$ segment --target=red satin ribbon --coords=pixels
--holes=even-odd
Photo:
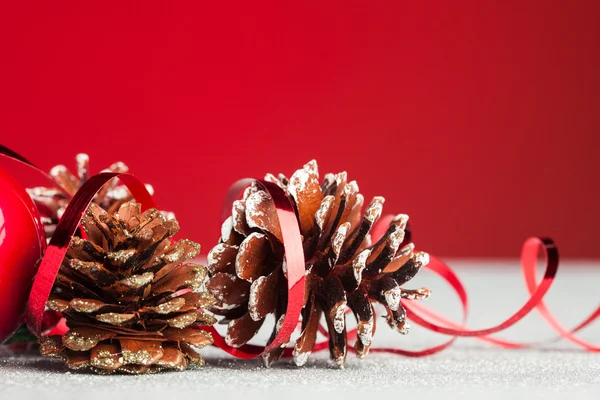
[[[220,334],[213,327],[203,328],[212,334],[216,346],[236,357],[246,359],[253,358],[271,351],[286,344],[297,326],[301,311],[304,305],[305,277],[305,266],[301,235],[295,213],[291,202],[284,191],[275,184],[262,180],[255,180],[247,178],[236,182],[228,191],[222,214],[225,220],[231,212],[231,207],[235,201],[246,187],[254,182],[270,194],[276,207],[278,217],[281,228],[287,268],[288,296],[288,302],[282,326],[273,341],[266,347],[250,345],[246,345],[239,348],[235,348],[228,345]]]
[[[430,355],[443,350],[451,345],[457,337],[474,337],[504,348],[519,348],[530,347],[534,344],[518,343],[495,338],[490,335],[508,328],[517,323],[534,309],[538,310],[551,327],[562,337],[589,351],[598,352],[600,348],[576,337],[575,333],[583,329],[600,316],[600,307],[574,328],[570,330],[563,327],[550,312],[544,303],[543,298],[555,279],[559,263],[558,251],[551,239],[530,238],[524,244],[521,257],[522,269],[530,298],[518,311],[501,323],[487,329],[471,330],[465,327],[468,310],[468,298],[466,290],[458,277],[449,266],[433,256],[427,268],[443,278],[457,294],[463,311],[463,317],[461,323],[456,323],[416,302],[403,302],[409,320],[429,330],[450,336],[449,340],[439,345],[417,351],[394,348],[372,348],[371,352],[383,352],[415,357]],[[273,342],[267,346],[246,345],[239,348],[228,347],[223,338],[213,327],[204,328],[213,335],[216,346],[239,358],[252,358],[286,344],[297,325],[304,299],[304,279],[305,269],[300,232],[293,206],[283,190],[270,182],[247,179],[235,183],[229,191],[223,209],[223,217],[229,216],[233,201],[237,199],[243,189],[253,182],[257,182],[262,188],[269,192],[275,203],[283,237],[288,277],[288,304],[282,327]],[[156,207],[144,184],[130,174],[102,173],[89,179],[74,196],[59,223],[49,245],[36,276],[30,296],[27,317],[28,326],[36,335],[41,335],[45,305],[68,246],[80,223],[81,217],[100,188],[110,180],[117,177],[126,184],[136,199],[146,208]],[[537,283],[536,270],[539,248],[545,254],[545,272],[541,281]],[[0,145],[0,155],[4,155],[38,169],[23,157]],[[385,216],[371,233],[375,239],[385,232],[389,218]],[[316,344],[314,351],[328,349],[328,342],[324,341]],[[354,329],[348,332],[348,340],[355,340],[358,332]],[[285,348],[284,356],[291,356],[292,348]],[[322,333],[327,337],[327,331],[322,328]]]
[[[411,313],[411,318],[414,322],[435,332],[456,336],[486,336],[506,329],[518,322],[539,304],[553,282],[558,268],[558,252],[551,239],[530,238],[525,243],[523,247],[521,261],[526,274],[531,269],[535,270],[537,263],[538,248],[540,248],[545,252],[546,258],[546,270],[543,279],[540,284],[533,288],[531,296],[524,306],[505,321],[493,327],[479,330],[471,330],[463,328],[454,328],[437,325],[426,320],[412,310]],[[433,264],[434,268],[439,268],[438,272],[444,277],[450,269],[438,260],[435,260]],[[452,286],[456,287],[456,282],[452,282]],[[404,305],[408,305],[407,301]]]

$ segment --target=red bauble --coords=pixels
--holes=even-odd
[[[46,245],[44,232],[37,209],[32,201],[22,186],[4,170],[0,167],[0,343],[7,339],[21,324],[35,273],[40,262]]]

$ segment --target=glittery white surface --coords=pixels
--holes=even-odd
[[[304,368],[296,368],[291,361],[284,361],[269,369],[263,368],[259,360],[234,360],[214,348],[203,352],[208,365],[200,370],[144,376],[98,376],[87,373],[69,372],[58,361],[32,356],[0,356],[0,399],[150,399],[157,398],[168,399],[180,395],[217,399],[241,398],[248,399],[343,398],[350,399],[417,398],[474,399],[519,398],[600,399],[600,355],[585,353],[564,342],[553,342],[554,333],[535,313],[498,337],[544,342],[543,347],[526,350],[500,350],[473,339],[461,339],[450,349],[435,356],[415,359],[372,353],[362,362],[349,355],[346,370],[337,370],[329,365],[326,354],[313,355]],[[468,290],[472,302],[469,327],[483,328],[507,317],[524,303],[526,293],[515,261],[494,262],[452,261]],[[597,284],[600,280],[600,261],[583,263],[566,261],[554,286],[547,297],[548,305],[566,327],[574,326],[599,305]],[[374,339],[374,346],[398,346],[415,349],[442,342],[443,338],[414,327],[408,336],[401,336],[387,328],[379,317],[378,329]],[[429,286],[434,292],[426,304],[458,320],[458,301],[436,276],[424,271],[409,287]],[[595,324],[582,332],[580,337],[600,344],[600,324]]]

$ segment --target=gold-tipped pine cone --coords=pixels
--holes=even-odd
[[[82,225],[86,238],[74,237],[62,264],[46,308],[62,313],[70,330],[63,336],[51,336],[43,338],[40,347],[42,354],[63,358],[69,368],[89,368],[99,373],[144,373],[165,370],[183,370],[190,366],[203,365],[203,360],[197,351],[213,342],[210,334],[198,328],[203,325],[213,325],[214,317],[202,311],[214,303],[214,299],[205,289],[206,267],[187,262],[199,254],[201,246],[188,240],[173,241],[171,237],[179,230],[177,220],[167,220],[156,208],[141,212],[140,204],[125,202],[112,214],[93,202],[83,217]]]
[[[316,342],[320,319],[324,316],[330,337],[329,344],[330,356],[337,365],[344,366],[347,350],[346,309],[351,309],[357,321],[358,337],[353,348],[359,358],[365,357],[369,351],[376,325],[373,303],[380,303],[387,311],[386,320],[390,327],[402,334],[409,332],[405,312],[400,299],[425,299],[431,294],[426,287],[414,290],[401,288],[430,260],[426,253],[414,253],[414,245],[404,241],[408,217],[402,213],[393,219],[382,238],[375,243],[371,242],[370,231],[382,214],[383,197],[375,197],[362,213],[364,200],[355,181],[347,182],[347,173],[327,174],[320,183],[316,161],[311,161],[289,178],[269,174],[264,178],[280,187],[292,198],[302,237],[305,258],[306,278],[305,304],[301,315],[302,321],[301,334],[294,344],[293,357],[298,366],[304,365]],[[223,321],[228,323],[226,341],[230,345],[236,347],[242,346],[254,337],[269,314],[274,314],[276,321],[282,321],[287,303],[287,284],[281,230],[275,208],[270,195],[256,184],[246,190],[242,199],[234,202],[231,216],[224,222],[219,243],[209,252],[207,264],[210,276],[208,289],[217,300],[211,309],[216,314],[224,316]],[[265,364],[269,365],[281,357],[284,349],[278,349],[264,356]],[[280,324],[276,322],[270,341],[274,339]]]

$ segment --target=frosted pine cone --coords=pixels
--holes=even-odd
[[[408,332],[408,326],[400,299],[423,299],[429,297],[430,291],[424,288],[413,290],[401,288],[430,260],[426,253],[413,253],[414,245],[404,242],[408,216],[401,214],[394,219],[381,239],[373,245],[369,232],[382,213],[383,197],[375,197],[362,214],[364,200],[355,181],[347,182],[347,173],[328,174],[320,184],[316,162],[312,160],[288,179],[280,174],[278,178],[268,173],[265,179],[282,187],[293,201],[303,239],[306,273],[306,296],[302,316],[302,332],[295,344],[293,352],[295,363],[300,366],[305,363],[315,344],[320,321],[323,314],[330,334],[329,346],[331,358],[340,366],[344,366],[347,350],[346,309],[351,309],[357,321],[358,336],[354,348],[359,358],[367,356],[375,329],[374,301],[380,303],[387,309],[387,323],[402,335]],[[233,347],[242,346],[255,336],[269,314],[274,314],[277,321],[282,321],[287,302],[286,270],[281,232],[275,208],[269,194],[254,185],[246,190],[242,199],[233,204],[232,215],[223,224],[220,243],[211,250],[208,256],[208,267],[211,277],[207,287],[217,300],[211,311],[222,316],[228,323],[226,342]],[[268,366],[282,355],[283,349],[277,349],[264,357]],[[274,339],[280,324],[276,323],[270,341]]]
[[[63,165],[57,165],[50,170],[49,174],[60,188],[37,187],[27,189],[30,196],[34,201],[40,212],[46,232],[46,236],[50,238],[54,232],[57,224],[68,204],[70,199],[89,178],[89,155],[81,153],[76,156],[76,174],[74,174]],[[114,179],[102,188],[93,201],[110,213],[114,213],[123,204],[134,199],[125,185],[119,183],[118,179]],[[128,166],[121,162],[116,162],[103,171],[122,173],[128,172]],[[145,185],[149,192],[153,193],[152,185]],[[171,220],[175,216],[170,213],[164,213]]]
[[[203,360],[196,350],[213,343],[209,333],[196,328],[197,325],[213,325],[215,318],[197,309],[212,305],[215,299],[203,289],[207,273],[205,267],[186,262],[199,254],[200,245],[187,240],[172,242],[171,237],[180,229],[176,220],[168,220],[154,208],[141,213],[139,204],[128,202],[120,206],[117,213],[111,215],[93,202],[81,222],[88,239],[74,237],[55,282],[47,307],[64,315],[69,331],[63,336],[43,337],[40,348],[43,355],[62,357],[70,369],[88,367],[100,373],[124,372],[131,373],[154,372],[165,369],[183,370],[189,365],[203,365]]]

